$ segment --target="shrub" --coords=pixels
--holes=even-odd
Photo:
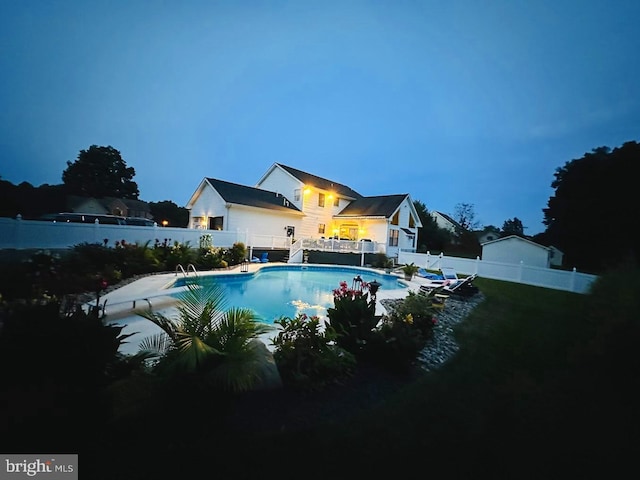
[[[284,316],[274,321],[283,328],[272,341],[275,348],[273,355],[277,365],[284,384],[295,389],[310,390],[319,390],[329,384],[338,382],[342,379],[352,374],[355,364],[355,359],[352,354],[335,344],[336,332],[330,327],[326,328],[322,333],[320,329],[320,322],[317,316],[309,317],[305,314],[300,314],[293,319]]]
[[[392,370],[405,370],[415,364],[419,352],[424,348],[426,340],[420,329],[415,326],[412,315],[408,314],[404,316],[395,314],[383,318],[381,324],[372,335],[363,356],[372,361]]]
[[[369,298],[367,282],[360,282],[359,287],[348,288],[347,283],[343,281],[338,289],[333,290],[334,307],[327,310],[330,325],[337,333],[336,341],[339,346],[356,355],[364,349],[378,321],[375,315],[375,300]]]

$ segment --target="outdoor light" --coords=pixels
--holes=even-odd
[[[381,285],[378,281],[374,279],[373,281],[369,283],[369,289],[371,296],[375,298],[378,290]]]
[[[163,226],[163,227],[167,227],[167,226],[169,222],[166,220],[162,220],[162,222],[161,222]]]
[[[306,195],[310,193],[311,191],[312,190],[308,187],[307,186],[304,190],[304,194]]]

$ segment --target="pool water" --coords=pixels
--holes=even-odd
[[[248,308],[254,311],[263,322],[271,324],[274,320],[283,316],[292,318],[299,314],[305,313],[310,316],[326,317],[328,307],[333,307],[333,290],[339,287],[341,281],[345,281],[348,287],[352,287],[354,278],[359,275],[364,282],[371,282],[375,280],[381,284],[378,291],[407,288],[396,276],[386,275],[365,269],[340,267],[298,266],[275,266],[273,267],[264,267],[254,274],[229,274],[201,277],[200,282],[214,281],[224,289],[227,307]],[[185,277],[177,280],[175,286],[184,285]]]

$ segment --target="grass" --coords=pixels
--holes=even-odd
[[[378,390],[368,383],[364,405],[341,410],[341,393],[273,404],[268,408],[308,415],[331,404],[333,415],[298,430],[230,431],[220,427],[223,410],[234,406],[220,404],[211,398],[183,399],[167,406],[167,417],[141,418],[119,428],[120,441],[89,446],[85,461],[106,456],[114,460],[91,474],[96,478],[154,478],[159,475],[177,478],[201,478],[206,473],[219,478],[254,478],[258,474],[284,478],[389,478],[428,477],[444,473],[450,478],[616,478],[632,462],[640,444],[637,385],[640,366],[635,350],[640,336],[637,318],[639,287],[637,271],[618,276],[615,283],[603,281],[595,294],[589,296],[480,278],[475,281],[486,298],[454,332],[461,348],[457,355],[439,370]],[[307,410],[298,404],[309,401]]]

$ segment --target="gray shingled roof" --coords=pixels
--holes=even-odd
[[[362,195],[345,185],[314,175],[308,173],[279,163],[275,164],[279,166],[305,184],[315,186],[315,187],[329,191],[333,191],[340,196],[357,199],[362,197]]]
[[[377,196],[359,198],[351,203],[335,217],[361,217],[365,216],[374,217],[383,217],[388,218],[392,216],[407,196],[407,194],[399,194],[395,195]]]
[[[281,194],[265,190],[232,183],[212,178],[207,178],[207,182],[218,192],[225,201],[229,203],[243,205],[260,208],[266,208],[272,210],[278,210],[292,212],[301,212],[298,208]]]

